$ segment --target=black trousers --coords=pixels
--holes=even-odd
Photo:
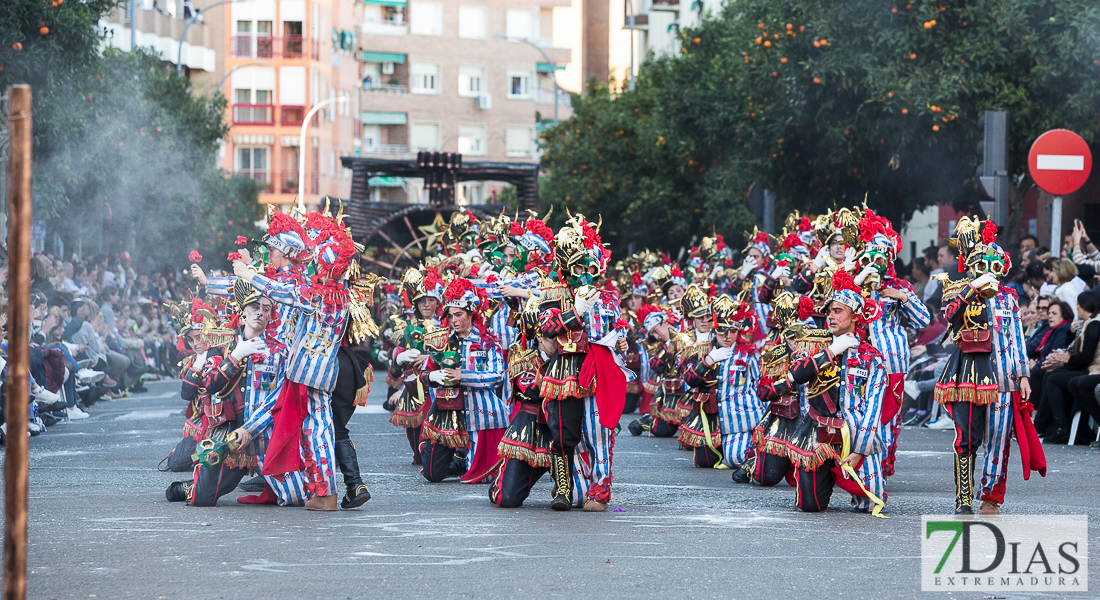
[[[524,461],[514,458],[506,458],[497,476],[491,485],[489,495],[492,503],[502,508],[516,508],[521,506],[528,497],[533,486],[549,470],[542,467],[536,468]]]
[[[631,394],[629,393],[625,395],[625,400],[623,414],[629,414],[635,412],[641,399],[641,394]]]
[[[563,400],[552,400],[546,403],[547,424],[551,432],[551,449],[556,454],[572,455],[577,445],[581,442],[583,433],[584,405],[584,399],[571,397]]]
[[[331,396],[331,408],[333,416],[335,440],[349,439],[350,433],[347,426],[355,410],[354,402],[356,393],[354,366],[346,348],[340,348],[337,353],[338,361],[338,373],[336,383]]]
[[[169,471],[176,472],[191,472],[193,465],[192,456],[195,452],[197,444],[193,438],[188,436],[182,438],[168,458],[167,466]]]
[[[460,468],[456,462],[456,450],[447,446],[425,440],[421,446],[422,474],[428,482],[438,483],[449,477],[461,476],[465,471],[464,464]]]
[[[213,467],[207,467],[199,465],[195,467],[194,487],[192,501],[193,506],[216,506],[218,498],[234,490],[245,476],[249,473],[249,469],[230,468],[223,463]]]
[[[1068,395],[1070,391],[1069,384],[1074,380],[1087,375],[1087,371],[1075,371],[1060,369],[1046,375],[1042,391],[1044,410],[1036,419],[1036,430],[1041,433],[1050,427],[1069,429],[1069,421],[1072,417],[1071,407],[1072,403]]]
[[[1087,375],[1071,380],[1069,386],[1070,393],[1073,398],[1073,407],[1070,411],[1074,413],[1080,409],[1086,414],[1082,416],[1082,421],[1087,425],[1087,417],[1090,416],[1100,425],[1100,404],[1095,397],[1095,387],[1100,384],[1100,375]],[[1079,431],[1087,429],[1084,425],[1079,427]]]
[[[418,465],[421,461],[420,451],[421,441],[421,427],[417,427],[413,428],[406,428],[406,436],[413,453],[414,460]]]
[[[968,455],[973,456],[982,444],[985,436],[988,411],[988,405],[977,405],[967,402],[956,402],[954,403],[946,403],[945,407],[948,411],[954,423],[956,435],[954,447],[956,454],[963,456]]]
[[[705,445],[694,447],[694,463],[696,467],[703,468],[712,468],[720,462],[722,457],[720,453]]]
[[[789,471],[791,466],[791,462],[789,458],[764,453],[756,455],[756,462],[752,477],[753,482],[761,486],[765,486],[769,487],[774,486],[783,481]]]
[[[797,487],[796,504],[797,508],[805,512],[820,512],[827,509],[835,484],[835,478],[832,470],[835,465],[835,461],[827,460],[817,469],[813,471],[808,471],[800,468],[796,470],[796,479]]]
[[[655,418],[651,432],[652,436],[661,438],[674,437],[678,430],[679,425],[670,423],[659,418]]]

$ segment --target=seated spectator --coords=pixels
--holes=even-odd
[[[1073,413],[1084,408],[1086,398],[1095,403],[1094,389],[1100,382],[1100,358],[1097,354],[1097,347],[1100,342],[1100,292],[1086,291],[1078,297],[1078,311],[1084,321],[1082,331],[1068,350],[1055,350],[1049,355],[1048,365],[1057,367],[1044,376],[1042,395],[1042,405],[1035,419],[1036,431],[1045,432],[1044,444],[1066,444],[1069,436],[1069,422]],[[1073,394],[1075,389],[1082,402],[1075,401]],[[1050,307],[1053,313],[1057,304]]]
[[[1057,286],[1054,295],[1074,309],[1073,318],[1076,319],[1077,296],[1082,292],[1088,289],[1084,281],[1077,277],[1078,271],[1077,267],[1071,260],[1062,258],[1056,261],[1053,266],[1053,281]]]

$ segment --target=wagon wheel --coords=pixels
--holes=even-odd
[[[377,258],[364,256],[365,260],[375,266],[392,281],[399,279],[407,269],[419,265],[420,259],[413,255],[414,248],[421,257],[427,246],[428,237],[422,232],[416,229],[406,214],[388,223],[377,231],[375,235],[381,238],[382,246],[388,246],[387,256]],[[413,241],[403,244],[396,240],[401,237],[407,239],[411,237]]]

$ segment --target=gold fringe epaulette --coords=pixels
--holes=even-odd
[[[557,282],[547,279],[540,280],[540,286],[538,294],[540,306],[556,302],[563,303],[563,310],[565,305],[571,308],[574,297],[573,291],[568,284],[561,282]]]
[[[757,427],[753,432],[753,442],[758,454],[765,453],[789,459],[794,467],[806,470],[815,470],[829,460],[840,460],[840,456],[832,446],[828,444],[814,443],[812,452],[808,452],[790,442],[777,438],[766,436],[761,428]]]
[[[961,402],[965,402],[981,406],[990,404],[998,398],[998,385],[994,383],[983,385],[965,385],[961,387],[942,387],[938,383],[935,389],[933,397],[936,402],[943,404]]]
[[[970,285],[972,279],[966,277],[956,280],[950,280],[947,274],[943,273],[932,276],[939,281],[943,290],[942,298],[942,302],[946,303],[958,297],[960,293],[964,291],[966,287]]]
[[[515,343],[510,350],[509,354],[508,375],[511,380],[525,372],[537,370],[541,363],[538,349],[525,349]]]
[[[374,381],[373,366],[368,364],[363,373],[366,382],[363,387],[357,389],[354,401],[354,406],[367,406],[367,399],[371,389],[371,383]]]
[[[450,330],[446,328],[439,328],[429,331],[425,331],[424,338],[424,345],[428,348],[438,350],[442,350],[447,346],[450,336]]]
[[[581,385],[579,381],[576,377],[571,377],[564,381],[555,380],[543,374],[539,379],[539,386],[540,394],[543,399],[544,403],[549,400],[563,400],[567,398],[583,398],[592,395],[592,390]]]
[[[801,336],[796,339],[794,343],[796,353],[808,355],[812,356],[824,350],[832,340],[832,335],[827,329],[803,329]]]

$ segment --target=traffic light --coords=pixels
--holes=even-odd
[[[1007,222],[1008,212],[1009,178],[1008,168],[1009,164],[1008,149],[1008,111],[986,111],[978,121],[979,126],[983,128],[983,140],[977,144],[977,151],[982,161],[975,172],[987,194],[993,199],[992,210],[988,216],[996,223],[1003,226]]]

